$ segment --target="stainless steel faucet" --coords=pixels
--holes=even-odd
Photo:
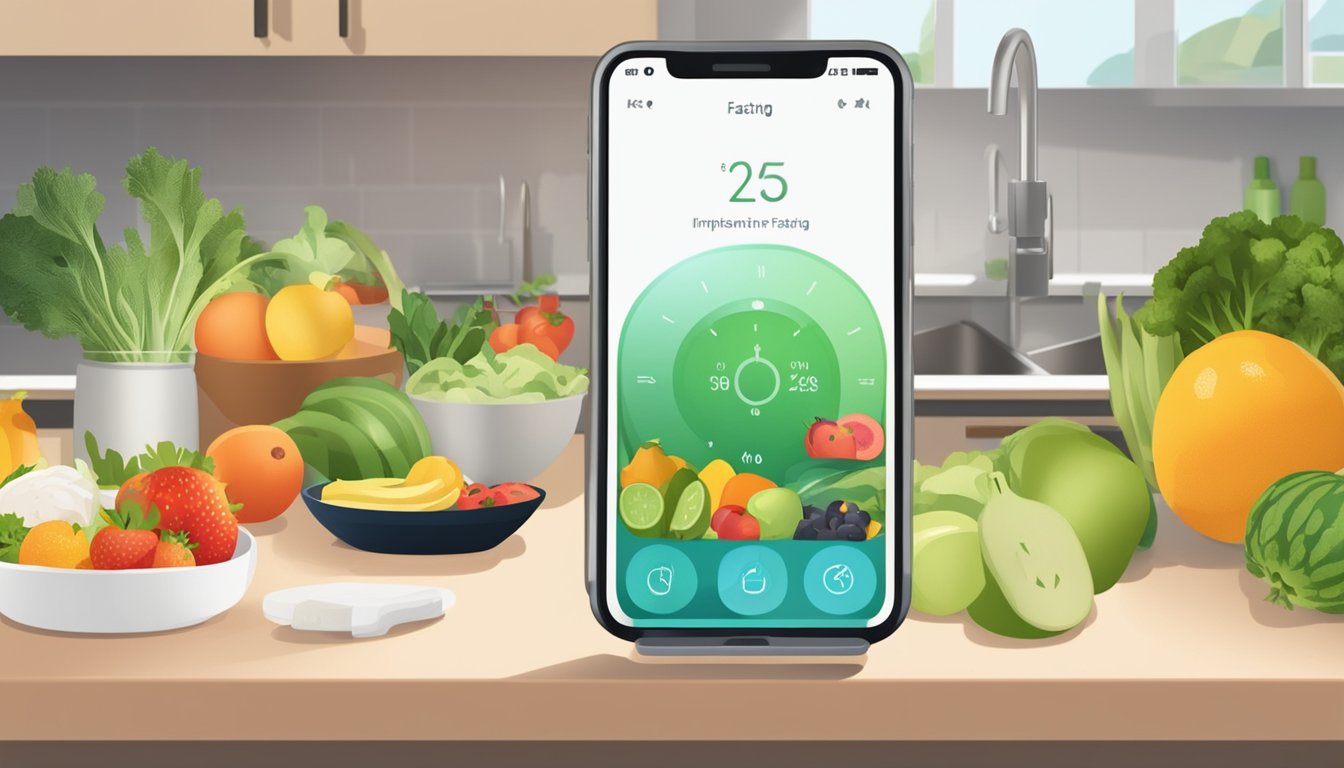
[[[1019,177],[1007,184],[1007,229],[1009,238],[1008,271],[1009,330],[1010,342],[1016,347],[1020,339],[1018,299],[1048,295],[1049,281],[1053,274],[1052,240],[1053,236],[1052,201],[1045,181],[1038,179],[1037,142],[1037,70],[1034,46],[1029,33],[1014,27],[1003,36],[995,55],[988,96],[988,111],[995,115],[1006,115],[1012,75],[1016,72],[1018,89],[1019,129]],[[991,232],[1002,231],[995,203],[988,223]],[[992,194],[997,198],[997,179],[991,175]],[[997,163],[993,163],[991,174],[997,172]]]

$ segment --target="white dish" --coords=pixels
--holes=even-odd
[[[296,587],[272,592],[263,599],[263,614],[272,622],[308,631],[348,632],[355,638],[380,637],[399,624],[424,621],[439,617],[455,604],[455,595],[450,589],[400,584],[342,582]]]
[[[570,442],[577,428],[585,394],[564,398],[528,403],[462,403],[428,400],[411,395],[411,400],[426,423],[434,453],[451,458],[465,475],[477,482],[492,485],[508,481],[529,482],[551,465]]]
[[[0,563],[0,613],[19,624],[51,631],[99,634],[142,633],[166,631],[200,624],[232,608],[242,599],[252,581],[256,563],[256,541],[246,529],[240,527],[236,550],[231,560],[206,566],[110,571],[62,569]]]

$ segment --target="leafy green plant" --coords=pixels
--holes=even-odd
[[[498,323],[492,311],[487,307],[485,298],[478,298],[474,303],[461,305],[454,313],[450,321],[441,320],[431,298],[421,292],[410,292],[403,289],[388,317],[392,346],[402,353],[410,375],[414,375],[421,367],[438,358],[450,358],[463,365],[479,353]]]
[[[1223,334],[1246,329],[1260,330],[1291,339],[1323,362],[1338,376],[1344,377],[1344,244],[1333,230],[1302,221],[1294,216],[1280,216],[1267,225],[1252,213],[1243,211],[1213,220],[1204,231],[1198,245],[1183,249],[1154,276],[1153,297],[1133,316],[1152,337],[1178,336],[1185,355]]]
[[[1122,295],[1114,301],[1115,320],[1110,317],[1106,295],[1098,296],[1098,317],[1103,355],[1108,378],[1112,410],[1132,458],[1142,471],[1151,490],[1157,491],[1152,448],[1152,431],[1155,412],[1162,390],[1185,355],[1177,335],[1155,336],[1124,310]]]
[[[237,284],[246,284],[252,266],[274,258],[246,236],[241,211],[225,212],[219,200],[206,198],[200,187],[201,171],[151,148],[128,161],[124,188],[136,200],[149,231],[148,244],[134,228],[124,231],[124,244],[107,246],[96,224],[106,202],[92,175],[42,167],[19,189],[17,206],[0,221],[0,308],[24,326],[53,338],[76,336],[89,356],[109,361],[157,361],[181,359],[191,348],[195,320],[209,301]]]
[[[554,274],[543,274],[537,276],[534,280],[521,283],[514,294],[509,295],[511,300],[515,305],[521,305],[526,301],[539,296],[544,293],[545,289],[553,285],[558,281]]]
[[[0,514],[0,562],[18,564],[21,545],[29,530],[24,524],[24,519],[13,513]]]
[[[101,453],[96,439],[91,432],[86,432],[84,438],[87,451],[90,457],[90,468],[94,474],[100,487],[119,487],[134,476],[166,467],[179,466],[195,468],[212,474],[214,470],[214,460],[198,452],[178,447],[170,442],[164,441],[155,446],[147,446],[144,453],[126,459],[117,451],[110,449],[105,454]]]

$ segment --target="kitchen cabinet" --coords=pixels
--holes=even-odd
[[[409,56],[596,56],[623,40],[657,38],[657,0],[348,0],[348,29],[345,38],[339,33],[340,0],[268,0],[267,36],[254,36],[255,0],[0,0],[0,51],[5,55],[100,55],[317,56],[346,55]]]

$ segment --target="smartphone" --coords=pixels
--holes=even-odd
[[[911,420],[911,78],[899,54],[882,44],[865,42],[721,43],[638,43],[619,46],[602,58],[595,71],[590,118],[590,248],[593,301],[593,400],[588,435],[587,584],[595,617],[610,632],[627,640],[685,638],[692,645],[769,645],[765,638],[853,638],[871,644],[897,628],[909,604]]]

